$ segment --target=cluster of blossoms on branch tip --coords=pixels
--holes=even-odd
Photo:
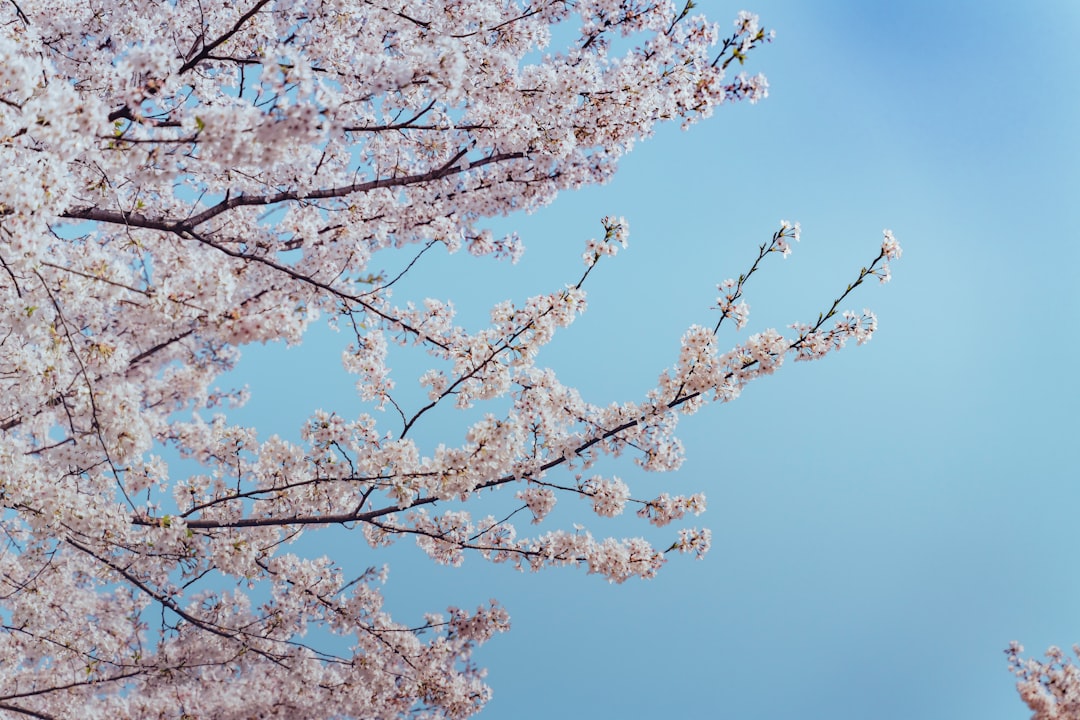
[[[600,519],[623,515],[650,532],[705,509],[703,494],[639,497],[600,464],[625,455],[648,471],[674,470],[683,458],[675,432],[680,414],[732,399],[753,379],[776,371],[787,357],[816,358],[874,331],[866,313],[827,324],[851,289],[901,255],[890,234],[879,256],[817,322],[797,326],[794,338],[766,329],[722,353],[717,336],[724,319],[746,325],[745,285],[768,253],[788,254],[801,229],[784,221],[745,274],[721,286],[720,322],[688,329],[675,362],[639,401],[594,405],[536,361],[540,350],[585,310],[588,275],[627,245],[626,220],[605,216],[603,239],[587,242],[580,277],[552,292],[494,306],[487,328],[466,330],[449,300],[395,300],[396,280],[438,249],[517,260],[523,248],[516,234],[498,238],[482,224],[489,218],[543,207],[560,192],[609,180],[622,156],[663,122],[697,123],[724,103],[765,97],[767,81],[727,70],[772,37],[751,13],[739,13],[731,33],[667,1],[395,0],[387,3],[193,0],[158,3],[39,1],[0,3],[0,616],[0,710],[33,718],[362,717],[465,718],[481,710],[491,693],[471,653],[509,623],[497,602],[403,624],[383,608],[384,567],[356,570],[290,545],[305,530],[355,528],[372,549],[409,537],[436,562],[455,566],[470,556],[529,570],[573,565],[616,582],[655,575],[669,552],[705,554],[709,531],[681,528],[657,550],[647,538],[597,537],[583,526],[518,535],[514,514],[552,526],[571,497]],[[356,378],[357,412],[314,411],[291,440],[230,423],[221,406],[243,404],[246,395],[213,386],[253,343],[298,343],[320,317],[347,337],[340,364]],[[389,361],[398,346],[426,353],[425,398],[415,406],[402,401]],[[469,410],[465,435],[425,451],[415,431],[444,407]],[[389,249],[416,252],[406,269],[394,273],[383,263]]]
[[[1032,712],[1031,720],[1077,720],[1080,716],[1080,669],[1068,654],[1053,645],[1045,653],[1046,660],[1042,661],[1032,658],[1024,659],[1020,657],[1024,650],[1023,646],[1014,641],[1006,651],[1010,670],[1017,678],[1017,687],[1020,697]],[[1080,657],[1080,645],[1073,645],[1073,654]]]

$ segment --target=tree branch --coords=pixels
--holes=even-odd
[[[250,9],[239,18],[232,28],[220,36],[212,42],[208,44],[203,43],[202,49],[184,63],[178,71],[181,75],[193,68],[200,62],[208,57],[211,52],[236,34],[244,24],[269,2],[269,0],[258,0]]]

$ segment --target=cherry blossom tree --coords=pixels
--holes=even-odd
[[[794,360],[816,359],[875,331],[873,314],[840,311],[844,297],[871,276],[884,281],[901,250],[890,233],[836,301],[785,334],[765,329],[722,351],[719,328],[747,324],[746,284],[769,256],[788,255],[800,226],[784,221],[737,278],[720,283],[717,322],[687,329],[673,362],[646,396],[619,404],[593,405],[537,361],[540,349],[585,309],[585,281],[627,243],[627,222],[606,216],[601,239],[587,241],[576,280],[545,295],[495,305],[489,327],[471,333],[458,324],[448,300],[395,301],[380,250],[436,247],[515,260],[523,249],[516,236],[496,237],[484,224],[491,217],[541,208],[562,191],[608,180],[620,158],[664,120],[693,124],[724,103],[765,97],[766,80],[734,71],[772,35],[744,11],[727,34],[686,6],[631,0],[282,0],[139,2],[128,0],[4,0],[0,6],[0,387],[0,710],[33,718],[467,717],[482,708],[490,693],[470,654],[509,623],[499,604],[428,615],[422,627],[395,622],[383,607],[378,566],[351,577],[333,559],[307,557],[289,544],[303,531],[346,527],[374,549],[409,536],[437,563],[456,565],[467,555],[528,570],[577,565],[615,582],[654,576],[670,553],[704,554],[709,531],[683,526],[657,549],[643,538],[596,538],[583,526],[552,528],[543,520],[560,498],[581,497],[599,517],[634,509],[642,522],[662,527],[705,509],[703,494],[636,499],[621,478],[596,471],[601,458],[626,455],[648,470],[675,470],[682,456],[675,432],[678,417],[736,397],[746,384]],[[356,377],[357,413],[314,413],[295,442],[229,423],[222,408],[245,398],[213,385],[251,343],[298,342],[320,317],[348,338],[341,364]],[[415,408],[398,401],[386,358],[395,343],[426,356],[425,401]],[[413,437],[444,405],[460,409],[468,432],[424,455]],[[518,511],[541,527],[521,535],[512,518]]]

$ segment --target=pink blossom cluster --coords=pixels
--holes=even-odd
[[[605,256],[614,257],[620,248],[626,248],[629,234],[629,226],[624,217],[615,218],[611,216],[607,216],[602,219],[602,223],[605,229],[605,236],[602,240],[590,239],[586,244],[586,249],[582,257],[587,267],[592,267],[600,257]]]
[[[1020,658],[1025,648],[1014,641],[1006,652],[1010,669],[1017,678],[1017,689],[1021,698],[1032,712],[1031,720],[1077,720],[1080,716],[1080,669],[1068,655],[1058,647],[1050,647],[1045,654],[1046,660]],[[1080,646],[1073,646],[1073,653],[1080,658]]]
[[[711,545],[711,532],[709,529],[685,528],[679,531],[678,539],[671,548],[683,553],[694,552],[698,558],[702,558],[708,551]]]
[[[617,477],[607,478],[600,476],[594,476],[582,484],[582,492],[592,499],[594,512],[598,515],[604,517],[613,517],[622,513],[630,497],[630,490],[628,485]]]
[[[557,498],[580,496],[599,519],[630,508],[657,528],[705,510],[703,494],[634,498],[627,483],[596,466],[626,455],[647,471],[674,471],[682,462],[678,414],[735,398],[745,383],[779,368],[786,356],[817,357],[874,331],[868,315],[847,315],[824,330],[837,305],[790,338],[768,329],[721,353],[717,326],[688,329],[674,364],[639,401],[595,405],[536,362],[541,349],[585,310],[588,274],[627,246],[626,220],[605,216],[603,240],[588,241],[578,281],[534,297],[496,304],[486,328],[466,330],[448,299],[396,300],[384,250],[412,250],[420,263],[432,247],[516,260],[523,249],[517,236],[494,237],[486,219],[549,204],[560,191],[607,181],[623,155],[666,119],[694,124],[725,102],[765,97],[764,77],[727,76],[727,67],[772,38],[751,13],[739,13],[732,34],[670,2],[462,0],[387,3],[193,0],[164,3],[38,1],[0,4],[0,598],[0,708],[33,717],[380,717],[463,718],[477,713],[491,695],[472,651],[510,624],[500,605],[429,615],[419,626],[396,622],[383,607],[384,568],[350,575],[330,558],[309,558],[290,544],[302,533],[329,528],[357,529],[373,549],[410,537],[433,561],[453,566],[473,557],[529,570],[572,565],[615,582],[655,576],[667,556],[644,537],[596,537],[582,525],[553,528],[563,512],[589,512]],[[313,412],[295,441],[231,423],[221,409],[246,395],[214,386],[252,343],[298,343],[320,317],[347,336],[340,363],[356,380],[355,410]],[[784,222],[746,273],[722,287],[720,310],[742,327],[748,320],[743,288],[767,253],[787,255],[800,227]],[[425,399],[417,408],[402,401],[389,363],[399,345],[426,354]],[[417,444],[414,429],[440,412],[474,408],[459,434],[430,449]],[[680,529],[668,550],[704,555],[708,530]],[[879,256],[859,278],[882,274],[901,251],[889,234]],[[531,538],[517,535],[518,512],[540,526]]]
[[[645,503],[637,513],[640,517],[647,518],[649,522],[657,526],[664,526],[675,520],[680,519],[688,512],[698,515],[705,511],[706,505],[705,495],[699,493],[688,497],[678,496],[671,496],[666,492],[656,498]]]

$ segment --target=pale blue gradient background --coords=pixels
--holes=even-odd
[[[1015,638],[1032,652],[1080,641],[1077,440],[1077,242],[1074,216],[1080,189],[1079,2],[894,2],[763,0],[745,6],[778,32],[776,42],[752,53],[747,69],[769,75],[771,96],[761,104],[726,107],[687,134],[669,127],[631,153],[610,186],[565,195],[543,213],[497,224],[520,230],[529,250],[519,266],[433,255],[402,285],[395,299],[430,295],[455,299],[468,325],[476,328],[493,302],[556,289],[578,277],[584,239],[602,233],[599,216],[624,214],[631,223],[631,248],[589,280],[590,311],[540,357],[595,403],[639,398],[677,353],[678,336],[689,323],[714,323],[715,283],[742,272],[782,218],[802,221],[804,238],[788,261],[770,260],[747,288],[751,332],[814,318],[876,253],[884,226],[893,229],[905,249],[889,286],[865,285],[845,307],[876,310],[881,328],[873,341],[816,363],[793,365],[753,385],[732,405],[710,407],[682,424],[688,460],[677,475],[646,475],[618,465],[638,496],[706,490],[711,509],[695,522],[713,528],[715,546],[704,562],[676,556],[655,580],[615,586],[571,569],[524,575],[471,558],[460,570],[435,567],[407,540],[386,553],[369,550],[358,534],[311,534],[320,548],[356,567],[390,562],[387,607],[403,622],[452,604],[470,608],[495,596],[510,610],[514,628],[477,653],[495,691],[486,720],[573,718],[693,718],[879,720],[1027,719],[1001,652]],[[355,415],[350,378],[334,372],[343,339],[319,331],[301,349],[252,349],[231,382],[250,383],[254,399],[235,419],[295,437],[301,418],[318,406]],[[598,534],[647,531],[637,522],[599,523],[580,505],[564,500],[557,518],[564,527],[579,519]],[[459,441],[464,427],[452,412],[430,421],[421,440]],[[698,7],[727,28],[741,6],[711,0]],[[409,398],[418,364],[395,376]]]

